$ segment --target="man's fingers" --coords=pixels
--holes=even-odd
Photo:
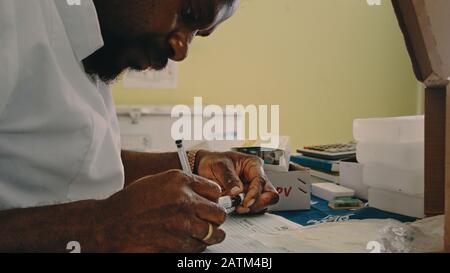
[[[267,181],[264,187],[264,191],[255,202],[254,204],[249,207],[249,208],[244,206],[240,206],[236,209],[236,213],[240,214],[257,213],[261,212],[268,208],[270,206],[276,204],[279,200],[279,196],[276,190],[270,182],[271,181]]]
[[[203,242],[208,245],[213,245],[218,244],[224,241],[226,235],[224,231],[219,228],[215,225],[195,217],[191,221],[191,236],[196,239]]]
[[[207,244],[194,238],[188,238],[186,243],[182,245],[181,249],[186,248],[186,250],[183,250],[183,253],[201,253],[205,251],[207,247]]]
[[[210,202],[200,196],[199,195],[198,200],[198,201],[195,206],[195,212],[196,216],[205,221],[210,222],[218,226],[222,225],[225,221],[227,216],[226,211],[221,207],[218,204]]]
[[[203,197],[213,202],[217,203],[219,198],[222,196],[222,191],[220,187],[215,183],[205,178],[199,176],[193,175],[191,181],[189,185],[194,192]]]
[[[262,211],[266,209],[270,206],[275,205],[279,200],[279,196],[276,190],[270,182],[267,182],[265,186],[264,191],[260,196],[253,206],[250,207],[250,212],[255,213],[261,212]]]
[[[232,161],[225,158],[218,160],[212,166],[212,170],[215,180],[223,186],[224,190],[223,194],[234,197],[242,193],[244,189],[243,184],[237,174]]]
[[[242,204],[236,208],[236,213],[241,214],[246,214],[250,212],[252,206],[257,203],[260,196],[262,192],[262,184],[265,182],[261,182],[260,178],[256,177],[251,183],[247,190],[247,191],[246,195]]]
[[[263,177],[257,176],[250,183],[249,187],[242,205],[245,208],[249,208],[254,205],[260,196],[266,183]]]
[[[262,192],[268,180],[263,168],[264,162],[259,158],[253,157],[248,158],[243,171],[245,179],[249,182],[248,190],[247,190],[245,199],[242,206],[245,208],[251,208],[258,199]]]
[[[247,208],[242,206],[238,206],[235,211],[238,214],[248,214],[250,212],[250,208]]]
[[[172,247],[165,249],[161,249],[160,252],[167,253],[175,253],[173,252],[182,253],[201,253],[205,251],[207,247],[206,243],[191,237],[190,235],[186,236],[182,236],[175,234],[170,234],[165,237],[165,242]]]

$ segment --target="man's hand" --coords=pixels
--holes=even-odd
[[[122,191],[106,200],[104,206],[104,228],[105,232],[102,242],[106,248],[105,251],[122,252],[201,252],[205,250],[207,246],[222,242],[225,237],[224,231],[218,228],[226,219],[226,213],[217,203],[221,193],[220,187],[204,178],[196,176],[190,176],[178,171],[168,171],[168,172],[140,179]],[[210,225],[213,229],[213,233],[207,241],[202,241],[210,232]]]
[[[143,178],[131,184],[125,189],[105,200],[88,200],[51,206],[0,211],[0,252],[67,252],[66,247],[68,242],[75,241],[80,243],[82,252],[202,252],[208,246],[222,242],[225,237],[225,232],[217,227],[225,221],[226,214],[223,208],[219,207],[216,203],[221,194],[220,186],[203,178],[184,174],[180,171],[169,171],[164,173]]]
[[[235,152],[218,153],[205,151],[199,151],[197,155],[196,173],[203,177],[207,178],[214,181],[220,185],[223,190],[223,195],[236,196],[243,192],[246,194],[243,204],[236,209],[236,212],[241,214],[252,213],[258,213],[263,211],[269,206],[276,204],[279,199],[277,192],[265,174],[263,167],[264,163],[260,158],[253,156]]]

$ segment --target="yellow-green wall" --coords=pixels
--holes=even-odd
[[[203,96],[205,104],[279,104],[281,111],[281,134],[292,136],[293,148],[306,144],[352,140],[352,119],[368,117],[408,115],[416,114],[418,89],[390,1],[382,0],[383,5],[370,7],[365,0],[242,0],[241,8],[235,16],[227,22],[209,38],[196,38],[188,59],[180,65],[179,87],[175,90],[124,89],[120,81],[113,88],[117,104],[152,105],[193,104],[193,96]]]

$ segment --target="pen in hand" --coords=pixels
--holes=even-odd
[[[187,154],[183,146],[183,141],[181,140],[177,140],[176,142],[177,150],[179,158],[183,171],[187,174],[191,175],[193,174],[187,157]]]
[[[228,214],[233,213],[236,209],[236,207],[242,204],[244,200],[245,196],[243,193],[235,197],[227,196],[220,197],[218,203],[221,207],[223,207],[227,213]],[[183,145],[183,141],[181,140],[177,140],[176,142],[177,150],[179,158],[183,171],[188,174],[191,175],[193,174],[188,160],[186,152]]]

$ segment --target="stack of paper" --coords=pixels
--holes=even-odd
[[[266,214],[261,216],[244,217],[236,216],[231,216],[221,228],[225,230],[226,234],[226,238],[223,243],[209,248],[205,253],[283,253],[290,252],[289,250],[281,246],[273,247],[266,245],[253,237],[257,234],[264,235],[278,234],[287,231],[292,231],[300,229],[302,226],[275,215],[270,214]]]

